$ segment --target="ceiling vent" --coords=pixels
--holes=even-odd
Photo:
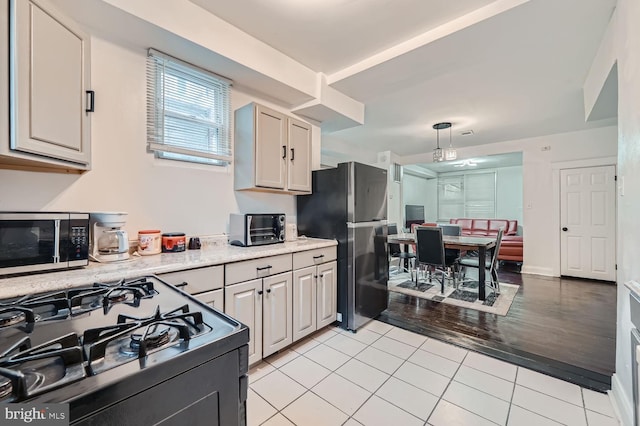
[[[459,133],[463,136],[469,136],[474,134],[474,131],[472,130],[466,130]]]

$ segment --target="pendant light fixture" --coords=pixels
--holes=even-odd
[[[438,162],[455,160],[457,157],[457,152],[452,146],[451,130],[452,124],[449,122],[441,122],[433,125],[433,127],[437,132],[437,146],[434,150],[433,157],[433,162]],[[445,149],[439,148],[439,131],[448,128],[449,130],[449,148]]]

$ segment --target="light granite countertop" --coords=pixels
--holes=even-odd
[[[157,274],[216,265],[282,254],[292,253],[337,245],[336,240],[329,240],[309,238],[302,238],[295,241],[291,241],[279,244],[251,247],[237,247],[228,245],[209,247],[198,250],[189,250],[177,253],[166,253],[149,256],[134,256],[126,261],[114,263],[98,263],[90,262],[88,266],[80,269],[61,271],[4,278],[0,278],[0,299],[55,290],[59,290],[91,284],[95,282],[110,282],[152,274]]]

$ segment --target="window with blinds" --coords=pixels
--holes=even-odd
[[[230,138],[230,81],[204,70],[157,51],[150,48],[147,60],[147,136],[148,150],[160,158],[224,166],[232,162],[232,156]]]
[[[449,175],[438,176],[438,221],[447,221],[452,218],[495,218],[496,210],[496,173],[493,171],[489,172],[479,172],[463,174]]]

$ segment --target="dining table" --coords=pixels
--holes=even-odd
[[[485,265],[487,252],[496,246],[496,238],[484,236],[459,236],[443,235],[443,242],[446,249],[456,249],[465,251],[478,250],[478,255],[479,265]],[[392,234],[387,236],[387,242],[394,244],[401,244],[405,246],[405,252],[410,245],[415,245],[416,240],[415,233],[403,233],[401,234]],[[486,299],[485,281],[486,279],[486,271],[484,267],[479,267],[478,278],[478,299],[482,301]]]

